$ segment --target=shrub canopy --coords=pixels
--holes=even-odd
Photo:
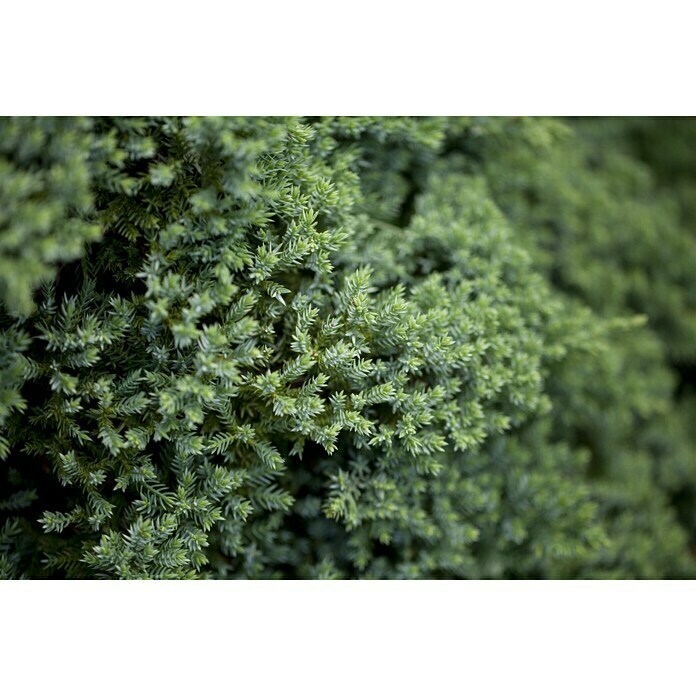
[[[674,140],[693,123],[670,126],[661,121],[445,118],[204,118],[0,119],[0,573],[3,577],[72,578],[393,578],[694,577],[696,471],[693,378],[696,361],[696,213],[688,204],[690,170]]]

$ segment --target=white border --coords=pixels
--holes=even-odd
[[[352,0],[348,2],[313,0],[240,2],[211,0],[157,2],[142,0],[96,3],[92,0],[27,0],[5,3],[1,13],[3,39],[0,43],[0,113],[7,114],[321,114],[614,115],[618,114],[695,115],[693,4],[684,1],[566,0],[430,0],[426,3],[412,0]]]
[[[60,692],[74,694],[189,694],[224,693],[257,694],[451,694],[523,694],[563,696],[687,693],[693,683],[693,627],[696,623],[695,582],[544,582],[538,581],[392,582],[212,582],[8,582],[0,584],[3,624],[0,633],[4,694]]]

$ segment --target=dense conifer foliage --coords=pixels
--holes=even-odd
[[[696,577],[692,546],[696,538],[696,208],[693,203],[696,128],[691,121],[476,118],[0,118],[0,576],[7,578],[628,578]]]

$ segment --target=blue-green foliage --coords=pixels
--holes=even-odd
[[[675,403],[669,359],[692,359],[693,244],[668,193],[654,193],[647,168],[622,153],[597,169],[584,160],[593,138],[582,139],[554,120],[369,118],[205,118],[0,119],[0,198],[9,212],[0,218],[0,288],[5,309],[0,318],[0,454],[5,461],[0,486],[0,572],[3,576],[119,578],[267,577],[336,578],[686,576],[694,573],[687,547],[694,526],[683,505],[696,481],[687,416],[694,402]],[[598,281],[609,283],[611,295],[596,295]]]

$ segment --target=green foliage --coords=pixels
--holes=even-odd
[[[674,400],[678,376],[670,361],[694,362],[694,248],[678,199],[653,183],[648,165],[637,162],[623,136],[611,153],[589,126],[576,132],[554,119],[278,118],[0,119],[0,194],[5,214],[0,219],[0,455],[5,462],[0,497],[0,569],[2,577],[170,578],[675,577],[695,574],[688,547],[696,525],[689,505],[696,478],[688,416],[696,411],[687,393]]]
[[[567,406],[555,412],[556,430],[566,441],[588,448],[592,454],[590,476],[613,546],[573,572],[592,577],[664,577],[693,575],[693,560],[685,548],[696,535],[691,509],[696,500],[696,440],[688,394],[694,388],[683,368],[696,363],[696,238],[676,192],[658,186],[652,170],[629,156],[630,133],[638,125],[630,119],[607,122],[601,118],[579,124],[553,144],[540,149],[520,139],[499,139],[481,160],[500,204],[536,253],[538,264],[560,289],[591,307],[598,315],[609,318],[635,316],[635,329],[614,335],[609,349],[587,362],[569,362],[550,387],[552,399]],[[653,130],[653,149],[672,137],[670,123],[662,120],[662,128]]]
[[[13,119],[1,118],[0,123],[0,299],[10,311],[25,314],[32,309],[31,293],[40,283],[53,277],[58,263],[77,258],[82,254],[85,243],[99,238],[101,232],[99,226],[90,221],[88,214],[92,205],[90,186],[90,155],[96,144],[87,119],[42,118],[38,119]]]
[[[599,314],[613,316],[638,313],[647,315],[672,359],[693,361],[696,357],[696,278],[693,273],[696,254],[696,234],[681,226],[680,209],[674,196],[657,188],[650,169],[593,136],[593,130],[587,125],[579,132],[590,131],[586,138],[570,133],[545,149],[504,141],[489,154],[483,165],[499,200],[521,235],[525,235],[538,251],[537,256],[551,278],[563,291],[579,296]]]

